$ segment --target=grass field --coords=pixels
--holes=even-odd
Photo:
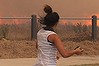
[[[27,24],[20,24],[4,25],[0,25],[0,59],[8,59],[23,58],[36,58],[37,56],[37,51],[35,41],[34,41],[29,40],[31,39],[31,24],[29,23],[25,23]],[[84,53],[83,51],[82,56],[91,56],[96,55],[94,56],[99,56],[99,40],[95,42],[94,42],[90,40],[91,38],[91,26],[87,26],[79,24],[75,25],[70,24],[68,25],[58,25],[57,30],[56,30],[58,35],[59,35],[62,40],[64,44],[64,47],[69,50],[73,50],[77,45],[78,47],[78,45],[84,49]],[[70,65],[73,66],[99,66],[99,64],[92,64],[88,63],[90,64],[76,65]],[[98,33],[97,37],[99,38],[99,31],[98,29]],[[0,66],[2,66],[1,64]],[[98,28],[99,30],[99,27]]]
[[[16,24],[16,22],[13,23],[15,24],[9,24],[10,21],[9,20],[7,24],[1,24],[0,27],[0,51],[1,49],[0,54],[0,58],[15,58],[22,57],[20,58],[25,57],[37,57],[36,53],[37,53],[35,46],[35,42],[33,41],[31,41],[31,22],[29,21],[24,21],[25,23],[20,24]],[[57,34],[59,35],[61,39],[64,43],[65,48],[71,50],[75,48],[75,47],[79,45],[80,46],[85,50],[83,53],[83,55],[99,55],[99,41],[95,42],[94,43],[91,39],[91,35],[92,37],[91,32],[92,26],[84,25],[81,23],[74,22],[76,23],[74,24],[73,25],[74,21],[66,23],[62,24],[64,25],[60,24],[58,25],[56,29]],[[41,28],[42,25],[40,24],[39,23],[38,28]],[[96,33],[98,34],[97,37],[99,37],[99,33]],[[22,21],[17,21],[20,22],[24,22]],[[99,27],[97,28],[99,29]],[[97,31],[99,32],[99,30]]]
[[[83,22],[81,21],[77,22],[79,21],[72,20],[74,21],[69,21],[67,22],[63,21],[63,24],[60,19],[60,22],[57,27],[56,30],[57,34],[61,37],[62,40],[69,41],[74,41],[78,42],[86,40],[90,40],[92,35],[91,36],[92,30],[92,26],[91,25],[83,24]],[[10,19],[10,21],[6,20],[5,19],[4,24],[0,24],[0,39],[5,38],[5,39],[14,40],[30,40],[31,38],[31,21],[29,20],[18,20],[14,21],[16,20],[11,21]],[[38,23],[38,29],[42,27],[42,25]],[[99,33],[98,35],[99,31],[98,29],[97,38],[99,38]],[[18,21],[19,24],[17,24]],[[10,23],[12,24],[9,24]],[[99,27],[98,28],[99,30]]]

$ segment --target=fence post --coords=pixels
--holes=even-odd
[[[37,37],[37,16],[35,15],[30,16],[32,17],[31,20],[31,40],[38,38]]]
[[[93,15],[92,18],[92,38],[95,42],[97,38],[97,16]]]

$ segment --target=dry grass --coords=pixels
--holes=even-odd
[[[5,37],[7,37],[7,41],[6,39],[4,40],[3,41],[1,37],[0,44],[0,58],[26,58],[37,57],[37,49],[35,47],[35,42],[33,41],[27,41],[25,40],[30,40],[30,32],[31,34],[30,30],[31,32],[30,28],[30,24],[22,24],[18,25],[10,25],[8,33],[9,34]],[[72,50],[77,46],[79,45],[80,46],[84,49],[84,51],[82,55],[99,55],[99,43],[98,41],[96,42],[91,41],[91,34],[90,30],[84,32],[76,33],[75,32],[73,28],[74,28],[73,25],[63,26],[59,25],[61,26],[58,26],[57,30],[56,30],[58,34],[61,38],[64,43],[65,48],[71,50]],[[20,41],[15,41],[18,40]]]
[[[26,40],[18,41],[5,40],[1,40],[0,43],[0,58],[6,58],[4,59],[11,58],[32,58],[37,57],[37,50],[35,45],[36,45],[34,41],[24,41]],[[82,55],[92,56],[95,55],[99,55],[99,42],[84,41],[80,42],[66,41],[64,41],[64,47],[68,50],[72,50],[77,46],[79,45],[80,46],[84,49],[84,51]]]
[[[0,43],[0,56],[1,60],[3,57],[3,59],[12,58],[31,58],[34,57],[32,58],[37,57],[37,51],[35,47],[35,42],[33,41],[15,41],[5,40],[1,40]]]

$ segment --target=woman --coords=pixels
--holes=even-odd
[[[46,27],[44,27],[38,31],[37,35],[37,39],[38,51],[38,63],[34,66],[56,66],[57,56],[56,58],[57,54],[57,50],[62,56],[62,57],[66,58],[71,56],[75,54],[81,54],[81,53],[83,50],[79,47],[74,50],[70,51],[66,50],[65,49],[61,40],[57,34],[56,34],[54,30],[56,27],[59,21],[59,16],[57,12],[53,12],[52,8],[50,6],[46,5],[44,9],[44,11],[46,14],[46,15],[43,20],[41,24],[46,25]]]

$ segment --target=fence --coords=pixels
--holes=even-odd
[[[30,38],[32,41],[34,38],[36,38],[37,29],[36,28],[38,27],[36,26],[36,20],[37,20],[37,18],[36,15],[33,15],[31,17],[0,17],[0,21],[2,20],[8,20],[6,22],[10,22],[9,24],[10,24],[11,27],[11,29],[10,29],[11,32],[10,33],[14,32],[14,31],[19,30],[21,27],[22,29],[20,31],[17,31],[17,32],[20,32],[21,31],[20,35],[18,35],[18,37],[19,37],[25,33],[27,33],[25,35],[27,34],[28,35],[29,34],[29,37],[24,37],[24,36],[22,36],[21,38],[18,38],[19,41],[21,39],[21,40],[24,39],[24,38],[28,38],[29,39]],[[0,33],[2,33],[3,34],[3,37],[1,37],[1,34],[0,34],[0,40],[1,38],[7,38],[5,37],[6,36],[6,34],[8,31],[7,30],[9,26],[9,25],[7,25],[8,23],[3,25],[3,26],[2,23],[0,22],[1,24],[0,24]],[[16,20],[17,19],[17,20],[21,20],[22,22],[23,22],[23,24],[20,25],[20,22],[19,25],[17,25],[17,30],[15,25],[11,24],[11,20]],[[31,23],[26,25],[26,24],[24,24],[24,21],[22,21],[22,20],[30,20],[30,21],[27,21],[28,23]],[[27,27],[24,28],[24,30],[23,29],[22,26],[28,26],[29,29],[27,29]],[[14,34],[13,36],[17,36],[16,33],[13,33]],[[13,30],[15,30],[13,31],[11,30],[12,28],[15,28]],[[27,31],[25,31],[25,29],[27,29]],[[11,35],[9,37],[11,37]],[[23,39],[22,37],[24,37]],[[18,28],[18,27],[20,27]],[[24,31],[22,32],[22,31]],[[28,32],[28,31],[30,31]],[[32,36],[30,37],[30,36]],[[2,21],[3,22],[3,21]],[[5,22],[5,21],[4,22]],[[16,38],[16,37],[15,37]]]
[[[93,15],[92,18],[62,18],[60,19],[69,20],[92,20],[92,37],[91,35],[92,39],[92,40],[96,41],[97,37],[97,20],[99,20],[99,18],[96,17],[98,16]]]
[[[38,19],[36,15],[32,15],[31,17],[1,17],[0,19],[30,19],[31,21],[31,40],[36,39],[37,29],[38,31],[37,24],[37,19]],[[96,17],[98,16],[93,15],[92,18],[60,18],[60,20],[92,20],[92,39],[95,40],[97,39],[97,20],[99,20],[99,18]]]
[[[83,38],[82,36],[85,36],[81,34],[78,35],[81,36],[81,38],[80,36],[81,40],[85,40],[83,39],[86,38],[84,39],[88,38],[88,40],[93,40],[93,41],[97,40],[97,20],[98,20],[97,16],[93,15],[92,18],[84,18],[72,17],[68,18],[64,17],[66,18],[62,17],[61,16],[60,20],[70,20],[70,21],[77,20],[78,21],[87,20],[85,21],[90,20],[91,22],[92,27],[89,26],[91,30],[89,31],[91,32],[86,35],[88,36],[86,37]],[[63,40],[63,38],[66,39],[68,38],[66,37],[70,37],[70,34],[69,36],[70,32],[71,31],[65,30],[68,28],[65,26],[68,26],[68,25],[58,25],[58,27],[56,31],[62,38]],[[83,28],[81,26],[83,25],[78,24],[78,25],[76,29],[76,31],[78,27],[79,32],[80,31],[82,30],[79,30]],[[87,29],[86,30],[87,26],[85,24],[84,27],[83,31],[86,31]],[[76,38],[72,37],[73,39],[78,40],[79,40],[79,37]],[[69,26],[70,27],[69,30],[72,26],[72,28],[76,27],[72,25]],[[70,40],[72,40],[70,38],[68,39]],[[88,35],[89,34],[91,33],[91,35]],[[68,34],[65,33],[68,32]],[[74,28],[73,30],[75,30]],[[85,32],[84,34],[86,34]],[[61,22],[62,21],[60,21],[60,22]],[[72,30],[72,32],[73,32],[73,31]],[[76,33],[76,35],[77,35],[77,34]]]

